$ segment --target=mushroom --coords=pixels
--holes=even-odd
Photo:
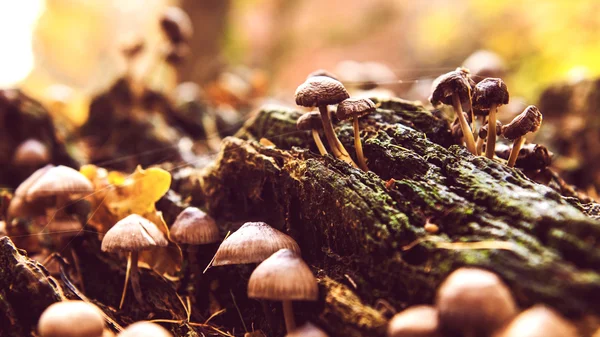
[[[327,155],[327,151],[324,146],[321,140],[318,130],[322,130],[323,126],[321,118],[320,113],[316,111],[311,111],[313,112],[306,113],[299,117],[296,124],[298,130],[306,131],[310,130],[313,138],[318,148],[321,155]]]
[[[144,303],[139,281],[138,258],[139,251],[151,249],[155,247],[164,247],[168,245],[168,241],[158,227],[151,221],[137,214],[132,214],[117,222],[106,234],[102,241],[101,247],[102,251],[111,253],[122,252],[128,252],[128,267],[121,300],[119,306],[121,309],[126,294],[127,284],[130,273],[131,275],[131,283],[135,298],[140,304]]]
[[[467,120],[463,114],[462,104],[471,102],[471,90],[475,85],[469,74],[468,70],[463,68],[457,68],[456,70],[447,73],[440,76],[434,80],[432,88],[432,93],[429,99],[431,103],[435,106],[442,104],[452,105],[456,115],[459,119],[460,124],[465,140],[467,148],[471,153],[476,154],[476,147],[472,131],[469,126]]]
[[[305,107],[318,107],[320,112],[325,135],[331,150],[336,158],[343,160],[355,167],[357,167],[346,150],[337,137],[333,128],[328,111],[327,106],[331,104],[337,104],[350,97],[348,93],[342,84],[338,81],[329,77],[321,76],[314,76],[306,79],[306,81],[298,87],[295,93],[296,104]]]
[[[463,134],[460,121],[458,117],[456,117],[450,128],[452,137],[456,142],[457,143],[463,145],[464,143],[464,134]],[[462,112],[463,116],[467,121],[468,122],[470,122],[470,117],[466,112]]]
[[[473,336],[487,336],[517,315],[517,308],[509,289],[494,272],[473,268],[460,268],[448,276],[438,290],[436,298],[436,305],[438,313],[440,332],[450,335]]]
[[[40,178],[50,169],[55,165],[49,164],[37,170],[33,173],[18,186],[10,203],[7,211],[8,219],[11,219],[20,216],[29,215],[31,214],[30,209],[33,205],[26,202],[25,198],[29,190],[34,183]]]
[[[358,120],[359,118],[375,111],[376,107],[374,103],[369,98],[359,98],[355,99],[349,98],[338,104],[336,115],[339,120],[353,119],[354,139],[354,143],[360,168],[364,171],[368,171],[366,160],[363,153]]]
[[[574,337],[579,336],[575,327],[568,321],[553,309],[543,305],[536,305],[521,313],[515,318],[504,328],[493,337]]]
[[[488,137],[488,134],[489,124],[484,124],[480,129],[478,133],[479,139],[478,137],[477,144],[477,155],[481,155],[483,149],[483,145]],[[498,120],[496,120],[496,125],[495,129],[496,133],[496,136],[500,136],[502,133],[502,123]]]
[[[198,245],[210,244],[219,241],[219,230],[213,218],[201,210],[195,207],[186,207],[177,217],[170,230],[171,238],[177,243],[187,245],[187,250],[189,258],[189,262],[193,275],[199,275],[198,265],[196,257],[198,250]]]
[[[537,131],[540,127],[542,123],[542,115],[538,108],[530,104],[522,113],[517,116],[508,124],[503,127],[502,133],[504,137],[510,140],[513,140],[513,145],[507,166],[512,167],[515,165],[519,152],[525,141],[524,136],[528,133]]]
[[[274,253],[281,249],[286,248],[298,254],[300,253],[300,249],[297,243],[289,236],[277,230],[263,222],[249,222],[242,225],[239,229],[224,240],[219,247],[213,260],[213,266],[219,266],[235,264],[242,264],[259,263],[263,261]]]
[[[51,304],[41,315],[38,322],[38,332],[41,337],[100,337],[103,335],[104,323],[103,315],[99,308],[92,304],[82,301],[69,300]]]
[[[146,321],[140,321],[130,325],[120,333],[119,333],[117,337],[173,337],[171,333],[161,326],[155,323],[150,322]]]
[[[270,300],[283,302],[283,310],[287,332],[291,332],[296,328],[294,316],[292,301],[296,300],[315,301],[318,299],[318,287],[316,279],[307,265],[296,252],[288,249],[281,249],[258,265],[251,275],[248,284],[248,297],[250,298]]]
[[[306,323],[290,332],[286,333],[286,337],[328,337],[328,335],[322,330],[316,326],[309,322],[306,322]]]
[[[438,330],[438,314],[436,308],[428,305],[417,305],[409,308],[395,315],[390,321],[388,325],[387,334],[388,337],[442,337]]]
[[[489,114],[489,132],[487,134],[486,157],[493,160],[496,140],[496,114],[499,106],[509,103],[509,95],[506,84],[499,78],[486,78],[476,85],[473,96],[473,108],[482,111],[487,111]]]
[[[20,167],[25,167],[36,168],[42,165],[49,164],[51,157],[48,148],[45,144],[38,140],[33,138],[25,141],[20,144],[16,149],[13,156],[13,164]]]
[[[27,204],[32,205],[42,205],[46,210],[46,217],[48,221],[47,227],[50,233],[58,245],[65,246],[74,237],[78,235],[83,228],[82,223],[77,219],[66,213],[66,207],[69,206],[74,198],[92,193],[94,189],[92,184],[86,177],[76,170],[65,166],[60,165],[47,169],[28,186],[24,199]],[[80,283],[83,289],[83,280],[77,256],[74,249],[69,245],[67,248],[71,255],[72,261],[75,267]]]

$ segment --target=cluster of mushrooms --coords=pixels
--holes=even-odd
[[[304,336],[307,330],[322,336],[327,336],[320,329],[308,322],[300,327],[296,326],[293,310],[292,301],[315,301],[319,298],[317,281],[309,267],[301,258],[299,245],[289,236],[262,222],[247,222],[224,240],[219,247],[211,263],[212,267],[229,265],[250,264],[257,265],[248,281],[248,297],[261,300],[281,301],[288,336]],[[128,265],[121,306],[125,297],[130,274],[132,290],[137,301],[144,306],[144,300],[139,282],[138,255],[140,251],[168,245],[167,237],[158,229],[157,225],[137,214],[131,214],[118,222],[106,233],[102,241],[102,251],[128,255]],[[104,326],[101,312],[92,305],[82,301],[65,301],[50,306],[40,318],[38,330],[41,337],[74,336],[100,337],[113,335]],[[187,246],[190,258],[189,265],[195,264],[194,253],[199,245],[213,243],[220,239],[217,225],[209,215],[195,207],[188,207],[182,211],[171,226],[171,239],[181,245]],[[132,337],[136,336],[155,337],[172,336],[166,330],[152,322],[137,322],[121,332],[118,336]],[[86,324],[74,324],[79,320],[86,319]]]
[[[493,159],[496,153],[496,137],[501,135],[514,142],[506,165],[513,167],[525,142],[525,135],[535,132],[540,128],[542,121],[542,115],[538,108],[532,105],[527,107],[508,124],[503,126],[497,119],[498,107],[509,103],[509,94],[506,84],[499,78],[486,78],[477,83],[472,79],[469,71],[465,68],[459,68],[440,76],[434,81],[429,101],[435,106],[443,104],[452,106],[456,116],[452,129],[453,135],[466,145],[467,149],[474,155],[483,155],[483,148],[487,158]],[[479,130],[476,134],[476,116],[479,117]],[[466,106],[467,113],[463,110]]]
[[[509,103],[509,94],[506,84],[499,78],[486,78],[477,83],[472,79],[469,71],[465,68],[459,68],[440,76],[434,81],[430,101],[435,106],[442,104],[452,106],[457,118],[451,128],[454,136],[474,155],[483,155],[484,149],[486,158],[493,159],[496,154],[496,137],[501,135],[514,142],[507,159],[507,166],[513,167],[525,142],[525,135],[538,131],[542,122],[542,114],[534,105],[529,106],[508,124],[503,126],[496,118],[498,107]],[[319,135],[319,130],[323,131],[330,149],[335,157],[368,172],[367,162],[362,149],[358,119],[376,110],[376,106],[369,98],[351,98],[341,82],[332,74],[322,69],[310,74],[304,83],[297,88],[295,95],[296,105],[312,108],[317,107],[318,111],[309,112],[301,116],[297,121],[297,129],[310,131],[321,154],[326,155],[327,151]],[[338,120],[353,119],[354,142],[358,166],[352,159],[335,134],[328,106],[337,104],[336,116]],[[476,126],[475,115],[479,117],[479,131],[475,134]]]
[[[486,270],[474,268],[460,268],[449,275],[439,288],[436,296],[435,305],[421,305],[410,307],[395,315],[388,324],[388,337],[427,337],[460,336],[519,337],[535,337],[539,336],[554,337],[574,337],[578,335],[575,327],[553,309],[543,305],[536,305],[520,313],[510,290],[496,274]]]
[[[375,111],[376,106],[369,98],[350,98],[349,93],[340,81],[333,75],[325,71],[316,71],[309,75],[305,82],[298,87],[295,94],[296,105],[311,108],[317,107],[318,111],[310,112],[300,117],[297,122],[298,130],[311,130],[315,142],[321,154],[326,156],[327,152],[320,138],[318,131],[323,130],[330,149],[335,157],[344,161],[355,167],[359,167],[364,171],[368,171],[366,159],[363,153],[358,119]],[[336,117],[340,120],[353,120],[354,138],[354,143],[358,165],[353,160],[336,135],[329,113],[328,106],[337,104]]]

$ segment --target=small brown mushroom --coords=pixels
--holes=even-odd
[[[456,117],[450,128],[452,136],[456,142],[457,143],[463,145],[464,145],[464,137],[461,126],[460,121],[458,117]],[[463,112],[463,116],[467,122],[471,122],[470,117],[466,112]]]
[[[134,295],[139,304],[143,304],[144,302],[139,282],[138,257],[139,251],[150,249],[157,247],[166,247],[168,242],[164,235],[154,223],[137,214],[132,214],[117,222],[104,236],[101,247],[102,251],[111,253],[124,252],[128,252],[128,267],[122,297],[118,308],[122,307],[126,292],[129,274],[131,274],[131,282]]]
[[[51,157],[47,146],[40,141],[36,139],[28,139],[22,143],[17,147],[13,156],[13,164],[16,166],[23,167],[36,168],[42,165],[49,164]]]
[[[431,96],[429,100],[435,106],[442,104],[452,105],[455,112],[459,120],[467,148],[471,153],[476,154],[476,147],[472,131],[469,126],[466,119],[463,114],[462,103],[470,103],[471,99],[471,91],[475,84],[470,77],[468,70],[459,67],[457,70],[439,76],[433,83]]]
[[[323,129],[331,150],[336,158],[343,160],[356,167],[356,165],[336,135],[331,122],[327,106],[333,104],[337,104],[350,97],[348,93],[342,84],[338,81],[329,77],[321,76],[314,76],[309,78],[297,88],[295,95],[296,104],[300,106],[309,107],[318,107],[321,114]]]
[[[178,7],[170,6],[165,9],[160,20],[161,29],[167,37],[171,43],[175,44],[188,41],[193,34],[193,28],[191,20],[185,11]]]
[[[242,264],[259,263],[263,261],[274,253],[283,248],[287,248],[296,253],[300,254],[300,248],[293,238],[277,230],[263,222],[250,222],[243,224],[239,229],[224,240],[219,247],[214,257],[213,266],[218,266],[236,264]]]
[[[522,113],[517,116],[508,124],[503,127],[502,135],[509,140],[513,140],[513,147],[507,165],[512,168],[515,165],[519,152],[525,141],[525,134],[532,132],[536,132],[541,127],[543,116],[537,107],[530,105]]]
[[[447,277],[438,290],[436,298],[436,305],[438,312],[440,330],[443,334],[467,336],[487,336],[517,315],[517,308],[509,289],[494,273],[485,270],[473,268],[462,268],[455,271]]]
[[[146,321],[140,321],[130,325],[120,333],[119,333],[117,337],[173,337],[171,333],[161,326],[155,323],[150,322]]]
[[[318,297],[318,288],[317,281],[308,266],[296,252],[288,249],[281,249],[261,263],[253,272],[250,277],[248,285],[248,298],[271,300],[283,302],[283,309],[287,332],[292,332],[296,328],[293,310],[292,301],[296,300],[307,301],[316,301]]]
[[[506,84],[499,78],[486,78],[477,84],[474,90],[473,97],[473,108],[482,111],[487,111],[489,114],[489,121],[488,123],[490,131],[487,135],[486,157],[493,160],[496,140],[496,114],[499,106],[509,103],[509,95]]]
[[[321,140],[318,130],[322,130],[323,126],[320,114],[318,111],[311,111],[313,112],[306,113],[299,117],[296,124],[298,130],[306,131],[310,130],[313,138],[318,148],[321,155],[327,155],[327,151],[324,146]]]
[[[328,337],[328,335],[322,330],[316,326],[309,322],[306,322],[306,323],[290,332],[286,333],[286,337]]]
[[[488,134],[489,124],[484,124],[480,129],[478,133],[479,139],[478,137],[477,144],[477,152],[479,156],[482,152],[485,141],[488,137]],[[496,136],[500,136],[502,133],[502,123],[498,120],[496,120],[496,126],[495,128],[496,132]]]
[[[376,107],[374,103],[369,98],[359,98],[355,99],[349,98],[338,104],[336,115],[339,120],[353,119],[354,139],[354,143],[360,168],[364,171],[368,171],[366,160],[363,153],[358,120],[359,118],[375,111]]]
[[[94,305],[83,301],[68,300],[51,304],[41,315],[38,322],[38,332],[41,337],[102,337],[104,326],[104,320],[100,309]]]
[[[574,337],[579,336],[575,327],[568,321],[553,309],[543,305],[536,305],[524,311],[511,321],[511,322],[493,337]]]
[[[219,230],[213,218],[201,210],[195,207],[186,207],[178,216],[170,229],[171,238],[177,243],[187,245],[187,250],[189,258],[189,263],[193,275],[199,275],[198,264],[196,256],[198,249],[198,245],[203,245],[213,243],[219,241]]]
[[[442,337],[438,330],[438,314],[436,308],[428,305],[420,305],[416,306],[410,307],[394,316],[390,321],[388,325],[387,334],[388,337]]]

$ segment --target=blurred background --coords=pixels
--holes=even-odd
[[[183,81],[191,81],[200,85],[214,102],[223,99],[222,86],[238,92],[252,91],[254,96],[291,102],[295,89],[311,71],[321,68],[329,70],[350,81],[366,81],[357,74],[360,62],[373,61],[382,72],[377,80],[382,88],[404,98],[424,101],[429,93],[431,79],[463,64],[469,55],[479,50],[492,51],[500,64],[513,101],[521,106],[539,103],[549,122],[541,139],[552,138],[558,131],[551,124],[562,125],[566,116],[580,116],[568,120],[569,132],[566,142],[549,142],[552,150],[567,159],[557,164],[572,177],[571,181],[584,188],[600,185],[595,159],[590,159],[593,171],[581,176],[581,167],[600,142],[596,126],[585,118],[594,115],[599,95],[579,99],[577,109],[570,102],[574,86],[591,81],[600,74],[600,1],[594,0],[506,0],[432,0],[428,1],[356,0],[179,0],[30,0],[0,2],[0,41],[4,47],[0,57],[0,87],[17,87],[46,105],[60,98],[65,104],[61,110],[66,124],[81,125],[87,120],[90,103],[94,96],[109,86],[127,70],[121,51],[123,44],[134,39],[143,39],[145,48],[132,70],[148,80],[149,86],[158,89],[170,88]],[[189,42],[190,54],[182,65],[162,69],[152,66],[164,40],[158,23],[161,14],[170,4],[182,7],[191,18],[195,32]],[[572,145],[569,139],[584,129],[591,132],[585,145]]]

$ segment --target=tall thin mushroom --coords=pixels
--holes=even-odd
[[[118,308],[122,308],[126,292],[129,275],[131,274],[131,282],[134,295],[139,304],[143,304],[144,302],[139,281],[138,258],[139,251],[150,249],[156,247],[166,247],[168,242],[164,235],[156,225],[148,219],[136,214],[132,214],[117,222],[105,235],[102,241],[101,247],[102,251],[111,253],[124,252],[129,253],[128,258],[128,265],[122,297]]]
[[[432,93],[429,101],[435,106],[442,104],[452,105],[456,115],[458,117],[465,141],[467,148],[472,154],[476,154],[476,147],[472,131],[463,113],[462,104],[465,103],[470,104],[471,100],[471,91],[475,84],[470,77],[468,70],[461,68],[455,70],[442,75],[435,79],[432,86]]]
[[[349,95],[342,83],[332,78],[324,76],[314,76],[306,79],[297,89],[295,95],[296,104],[300,106],[309,107],[318,107],[320,112],[325,135],[329,145],[335,157],[344,161],[357,168],[357,166],[352,159],[342,144],[337,137],[333,128],[327,107],[328,105],[337,104],[348,98]]]
[[[260,264],[254,271],[250,277],[248,285],[248,297],[251,298],[278,301],[282,301],[284,315],[287,332],[293,331],[296,327],[293,309],[292,301],[296,300],[309,301],[316,301],[318,297],[318,288],[317,281],[310,269],[298,254],[288,249],[281,249]]]
[[[537,107],[530,105],[520,114],[515,117],[510,123],[503,127],[503,136],[508,139],[513,141],[513,145],[507,164],[510,168],[514,166],[518,157],[519,152],[525,141],[525,134],[532,132],[536,132],[541,127],[543,116]]]
[[[509,95],[506,84],[500,78],[486,78],[476,85],[473,96],[473,107],[482,111],[489,111],[488,126],[490,132],[487,132],[486,155],[487,158],[492,159],[494,155],[496,139],[496,115],[499,106],[509,103]]]
[[[323,130],[321,117],[319,112],[315,111],[313,111],[304,114],[298,118],[296,125],[298,130],[307,131],[311,131],[312,136],[319,151],[321,155],[327,155],[327,151],[324,146],[322,142],[318,130]]]
[[[336,115],[339,120],[353,119],[354,139],[354,143],[358,161],[361,169],[366,172],[368,169],[363,152],[360,134],[358,119],[375,111],[376,107],[374,103],[369,98],[349,98],[338,104]]]
[[[200,274],[196,255],[198,251],[198,245],[203,245],[213,243],[219,241],[219,230],[213,218],[201,210],[195,207],[186,207],[177,217],[170,229],[171,238],[177,243],[187,245],[188,258],[192,277]]]

